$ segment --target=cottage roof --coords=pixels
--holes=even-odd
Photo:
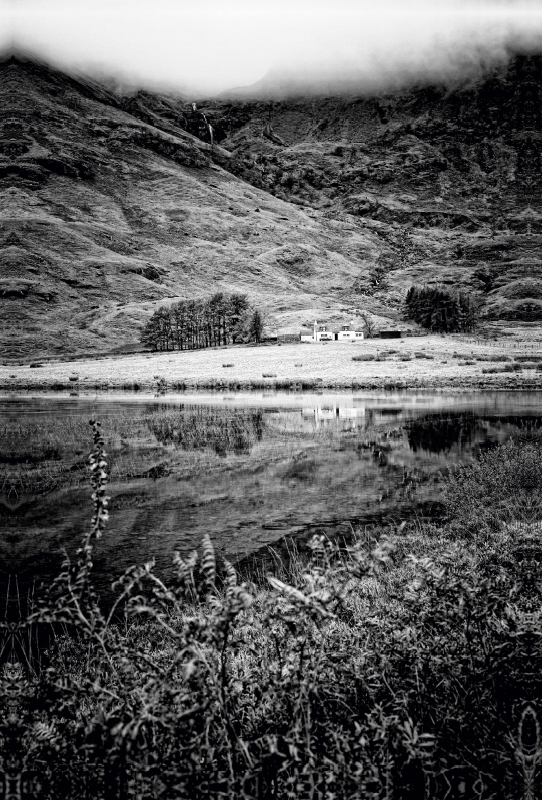
[[[335,333],[342,332],[345,327],[349,331],[359,332],[363,332],[363,325],[356,322],[354,325],[345,322],[339,325],[335,325],[330,328]]]

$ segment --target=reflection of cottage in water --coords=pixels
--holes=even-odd
[[[328,424],[334,421],[338,422],[344,420],[350,420],[348,427],[354,428],[358,426],[365,416],[365,407],[356,408],[352,407],[340,406],[336,404],[330,404],[328,405],[322,405],[315,407],[302,408],[302,415],[304,419],[314,419],[318,428],[321,424]]]

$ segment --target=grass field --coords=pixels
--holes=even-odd
[[[541,353],[536,331],[529,331],[529,341],[513,335],[493,341],[478,340],[473,336],[448,336],[434,335],[396,340],[371,339],[359,343],[293,344],[253,346],[245,345],[195,351],[139,354],[66,362],[45,362],[38,366],[0,367],[0,386],[9,390],[32,389],[68,389],[73,392],[105,388],[219,389],[308,388],[328,387],[393,388],[542,388]]]

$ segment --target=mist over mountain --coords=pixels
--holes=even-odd
[[[0,301],[2,305],[2,361],[17,362],[45,355],[106,351],[138,340],[140,327],[159,303],[221,291],[241,291],[268,309],[272,324],[296,326],[316,318],[332,322],[364,310],[391,324],[400,319],[405,292],[412,283],[435,283],[468,289],[484,300],[486,317],[531,322],[542,320],[541,217],[542,56],[522,53],[451,83],[421,84],[360,95],[230,96],[198,101],[163,92],[119,90],[115,85],[72,75],[16,52],[0,62]]]

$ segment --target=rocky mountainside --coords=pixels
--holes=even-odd
[[[3,362],[19,362],[46,355],[105,351],[137,341],[142,324],[160,302],[222,291],[246,292],[253,301],[266,307],[271,325],[298,326],[315,318],[332,323],[365,311],[390,324],[399,319],[405,291],[412,284],[437,282],[479,293],[490,319],[542,320],[541,215],[542,57],[517,56],[508,66],[467,85],[418,88],[393,96],[262,100],[216,98],[194,107],[186,98],[141,91],[126,97],[90,80],[70,76],[34,60],[14,54],[0,62],[1,139],[0,144],[0,292],[3,322],[0,333]]]

